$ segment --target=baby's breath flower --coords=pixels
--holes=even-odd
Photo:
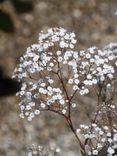
[[[94,122],[88,125],[80,125],[80,129],[76,130],[77,133],[75,135],[80,132],[85,139],[86,143],[85,147],[87,155],[98,155],[101,149],[107,144],[108,148],[106,152],[110,156],[114,154],[117,148],[117,129],[111,121],[117,117],[115,101],[112,99],[116,97],[115,93],[116,91],[115,85],[117,60],[117,43],[112,43],[106,46],[101,50],[96,47],[91,47],[85,50],[78,51],[74,49],[75,45],[77,42],[74,32],[70,32],[65,29],[60,27],[61,28],[49,28],[47,32],[41,31],[39,34],[38,43],[34,44],[27,48],[26,52],[20,59],[20,63],[14,71],[13,79],[15,78],[22,82],[22,86],[20,91],[16,94],[22,99],[19,105],[21,111],[20,115],[21,119],[26,117],[28,121],[32,121],[33,118],[38,115],[43,111],[53,111],[58,113],[65,117],[69,123],[72,130],[75,133],[72,127],[71,122],[72,122],[69,118],[71,115],[71,109],[75,108],[78,105],[71,100],[75,100],[74,96],[78,95],[83,96],[87,94],[91,91],[95,91],[95,95],[98,95],[98,99],[95,119],[96,123]],[[100,126],[101,119],[106,122]],[[111,123],[110,128],[107,123],[107,122]],[[56,152],[59,152],[59,148]]]
[[[107,151],[109,155],[110,154],[111,155],[115,153],[114,149],[111,147],[109,147]]]

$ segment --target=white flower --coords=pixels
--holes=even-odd
[[[50,79],[47,81],[51,84],[55,81],[51,79]]]
[[[67,40],[68,40],[70,36],[68,35],[70,34],[67,34],[63,37]]]
[[[57,51],[57,54],[58,56],[61,55],[61,51]]]
[[[63,58],[59,56],[58,58],[58,62],[62,62]]]
[[[98,155],[98,151],[97,150],[93,150],[92,154],[93,152],[93,155]]]
[[[114,135],[113,140],[117,142],[117,133],[115,134]]]
[[[75,47],[73,46],[75,45],[71,44],[68,46],[72,49]]]
[[[92,63],[95,62],[95,59],[91,58],[90,59],[89,61]]]
[[[92,79],[92,75],[90,74],[88,74],[87,77],[88,79]]]
[[[35,115],[39,115],[40,114],[40,110],[35,110]]]
[[[85,87],[83,95],[84,94],[88,94],[89,92],[90,91],[86,88]]]
[[[68,82],[70,84],[74,83],[73,82],[73,79],[69,79]]]
[[[34,61],[38,61],[39,57],[39,55],[34,55],[33,60]]]
[[[66,114],[66,110],[64,108],[62,111],[63,114]]]
[[[109,131],[107,134],[108,137],[111,137],[111,133]]]
[[[86,54],[86,58],[88,59],[92,57],[91,56],[88,52],[88,54]]]
[[[79,75],[78,74],[74,74],[74,78],[78,78]]]
[[[63,104],[61,105],[65,104],[65,102],[62,98],[59,102],[61,103],[59,104]]]
[[[113,148],[111,147],[109,147],[107,151],[109,154],[114,154],[115,152]]]
[[[117,15],[117,11],[115,11],[115,15]]]
[[[75,108],[76,107],[76,103],[72,103],[72,107]]]
[[[79,84],[80,81],[77,79],[74,80],[75,84]]]
[[[60,42],[60,47],[63,48],[65,47],[65,42],[63,41]]]
[[[74,52],[73,56],[76,60],[78,57],[78,52]]]
[[[108,76],[111,80],[113,77],[113,75],[112,74],[108,74]]]
[[[19,93],[21,96],[25,94],[25,91],[20,91],[20,93]]]
[[[73,85],[73,90],[77,90],[78,88],[78,86],[77,85]]]
[[[52,68],[54,65],[54,63],[50,62],[49,66],[50,65]]]
[[[71,42],[72,44],[76,44],[77,40],[76,39],[72,39]]]
[[[97,79],[94,79],[92,80],[93,84],[97,84]]]

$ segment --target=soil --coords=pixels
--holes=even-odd
[[[25,51],[27,47],[34,43],[38,41],[38,33],[42,30],[46,29],[50,27],[63,27],[71,31],[73,31],[77,34],[78,44],[78,48],[79,50],[93,46],[97,46],[101,48],[105,45],[111,42],[117,42],[117,16],[115,16],[115,12],[117,8],[117,0],[51,0],[36,0],[32,1],[34,8],[31,12],[19,14],[16,11],[10,0],[7,0],[0,4],[0,9],[5,12],[9,14],[13,22],[15,30],[14,32],[8,33],[0,30],[0,67],[2,67],[5,74],[11,77],[14,69],[18,63],[20,56],[22,56]],[[36,118],[30,123],[25,120],[19,119],[19,106],[18,108],[19,99],[14,96],[0,98],[0,156],[27,156],[27,147],[32,144],[39,145],[41,144],[47,146],[56,146],[61,148],[60,156],[77,156],[78,149],[76,141],[74,137],[68,128],[64,120],[56,115],[51,113],[43,113],[38,117]],[[76,128],[82,121],[86,123],[88,121],[86,114],[91,112],[93,108],[84,104],[88,99],[91,103],[91,106],[95,102],[90,100],[90,97],[86,97],[78,101],[78,109],[73,112]]]

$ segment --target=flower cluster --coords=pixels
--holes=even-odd
[[[112,59],[116,58],[117,54],[117,42],[114,42],[110,43],[104,47],[104,51],[106,56],[110,57],[110,60],[114,60]]]
[[[71,129],[78,141],[81,147],[83,152],[85,152],[89,155],[98,155],[106,146],[106,155],[112,156],[116,153],[117,147],[117,141],[116,120],[117,114],[116,110],[117,106],[117,97],[116,83],[117,49],[117,43],[112,43],[106,46],[101,50],[96,47],[92,47],[82,51],[75,50],[75,45],[77,42],[76,37],[74,32],[70,32],[62,28],[51,28],[44,32],[39,33],[39,38],[38,43],[34,44],[27,48],[26,52],[20,59],[20,63],[17,67],[14,72],[13,78],[15,78],[22,82],[22,86],[20,91],[16,94],[22,99],[19,105],[21,110],[20,117],[23,118],[27,118],[29,122],[36,116],[40,114],[43,111],[51,111],[59,114],[63,116],[66,120]],[[88,126],[80,125],[81,132],[85,139],[85,144],[82,143],[75,132],[71,118],[71,109],[76,107],[76,103],[73,103],[73,99],[77,92],[81,96],[88,94],[93,88],[96,94],[97,103],[96,110],[94,114],[94,119],[92,124]],[[83,146],[85,145],[85,149]]]
[[[80,125],[80,129],[77,129],[77,133],[81,133],[85,139],[85,149],[88,155],[88,156],[93,155],[93,156],[98,155],[101,153],[103,154],[101,155],[113,156],[113,154],[117,154],[116,151],[117,153],[117,130],[113,128],[111,130],[110,127],[107,126],[99,127],[97,124],[93,123],[90,125]],[[113,133],[110,132],[113,130]]]
[[[54,156],[55,154],[59,156],[60,150],[60,148],[56,147],[47,147],[40,145],[37,146],[33,144],[33,146],[32,144],[29,148],[28,146],[28,156],[44,156],[49,155]]]
[[[61,62],[63,62],[63,58],[64,52],[69,51],[70,53],[72,52],[68,49],[73,49],[76,42],[75,35],[73,32],[71,33],[62,28],[55,28],[51,29],[48,29],[48,33],[41,32],[39,35],[39,43],[37,44],[33,44],[31,47],[27,48],[27,50],[24,56],[20,58],[20,63],[14,72],[14,76],[12,77],[18,78],[18,80],[23,82],[21,90],[17,95],[18,95],[23,99],[20,104],[21,112],[20,116],[23,118],[26,116],[30,122],[34,116],[40,114],[40,110],[46,109],[44,110],[52,109],[49,107],[55,105],[56,109],[60,109],[63,113],[66,113],[65,106],[64,106],[68,99],[65,97],[63,89],[59,82],[60,80],[62,84],[62,77],[61,77],[59,72],[62,67],[61,66]],[[62,68],[63,72],[65,71]]]
[[[102,50],[99,50],[99,49],[95,47],[92,47],[84,51],[80,51],[79,54],[80,52],[80,65],[81,66],[77,66],[77,68],[79,67],[80,69],[80,70],[78,69],[78,71],[82,74],[78,74],[81,76],[80,82],[82,83],[82,90],[81,90],[80,94],[83,95],[88,92],[87,90],[87,92],[83,90],[83,88],[87,88],[85,87],[90,86],[98,84],[104,82],[107,78],[111,80],[112,78],[113,80],[113,75],[115,71],[114,70],[113,66],[109,64],[109,59],[106,57],[105,56]],[[78,62],[79,64],[79,61]]]
[[[21,90],[17,95],[18,95],[24,99],[20,102],[21,113],[20,115],[23,119],[25,115],[29,121],[36,115],[40,114],[41,109],[50,109],[49,107],[53,105],[64,113],[66,113],[67,109],[66,103],[67,103],[72,95],[77,91],[82,95],[89,93],[88,87],[96,84],[101,81],[102,83],[106,79],[113,79],[114,69],[109,63],[109,60],[112,60],[112,56],[106,57],[104,52],[95,47],[90,48],[86,50],[78,51],[74,51],[73,48],[77,41],[73,32],[69,32],[62,28],[49,28],[46,34],[42,31],[39,35],[39,42],[27,48],[27,50],[23,57],[20,58],[20,63],[14,72],[14,77],[19,79],[18,80],[23,82]],[[69,89],[69,88],[73,88],[69,92],[66,98],[65,94]],[[65,88],[66,85],[66,90]]]

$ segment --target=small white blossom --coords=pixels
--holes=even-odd
[[[40,110],[35,110],[35,115],[39,115],[40,114]]]
[[[98,151],[97,150],[93,150],[92,154],[93,152],[93,155],[98,155]]]
[[[64,108],[62,111],[63,114],[66,114],[66,110]]]
[[[107,151],[109,155],[110,154],[114,154],[115,152],[113,148],[109,147]]]

